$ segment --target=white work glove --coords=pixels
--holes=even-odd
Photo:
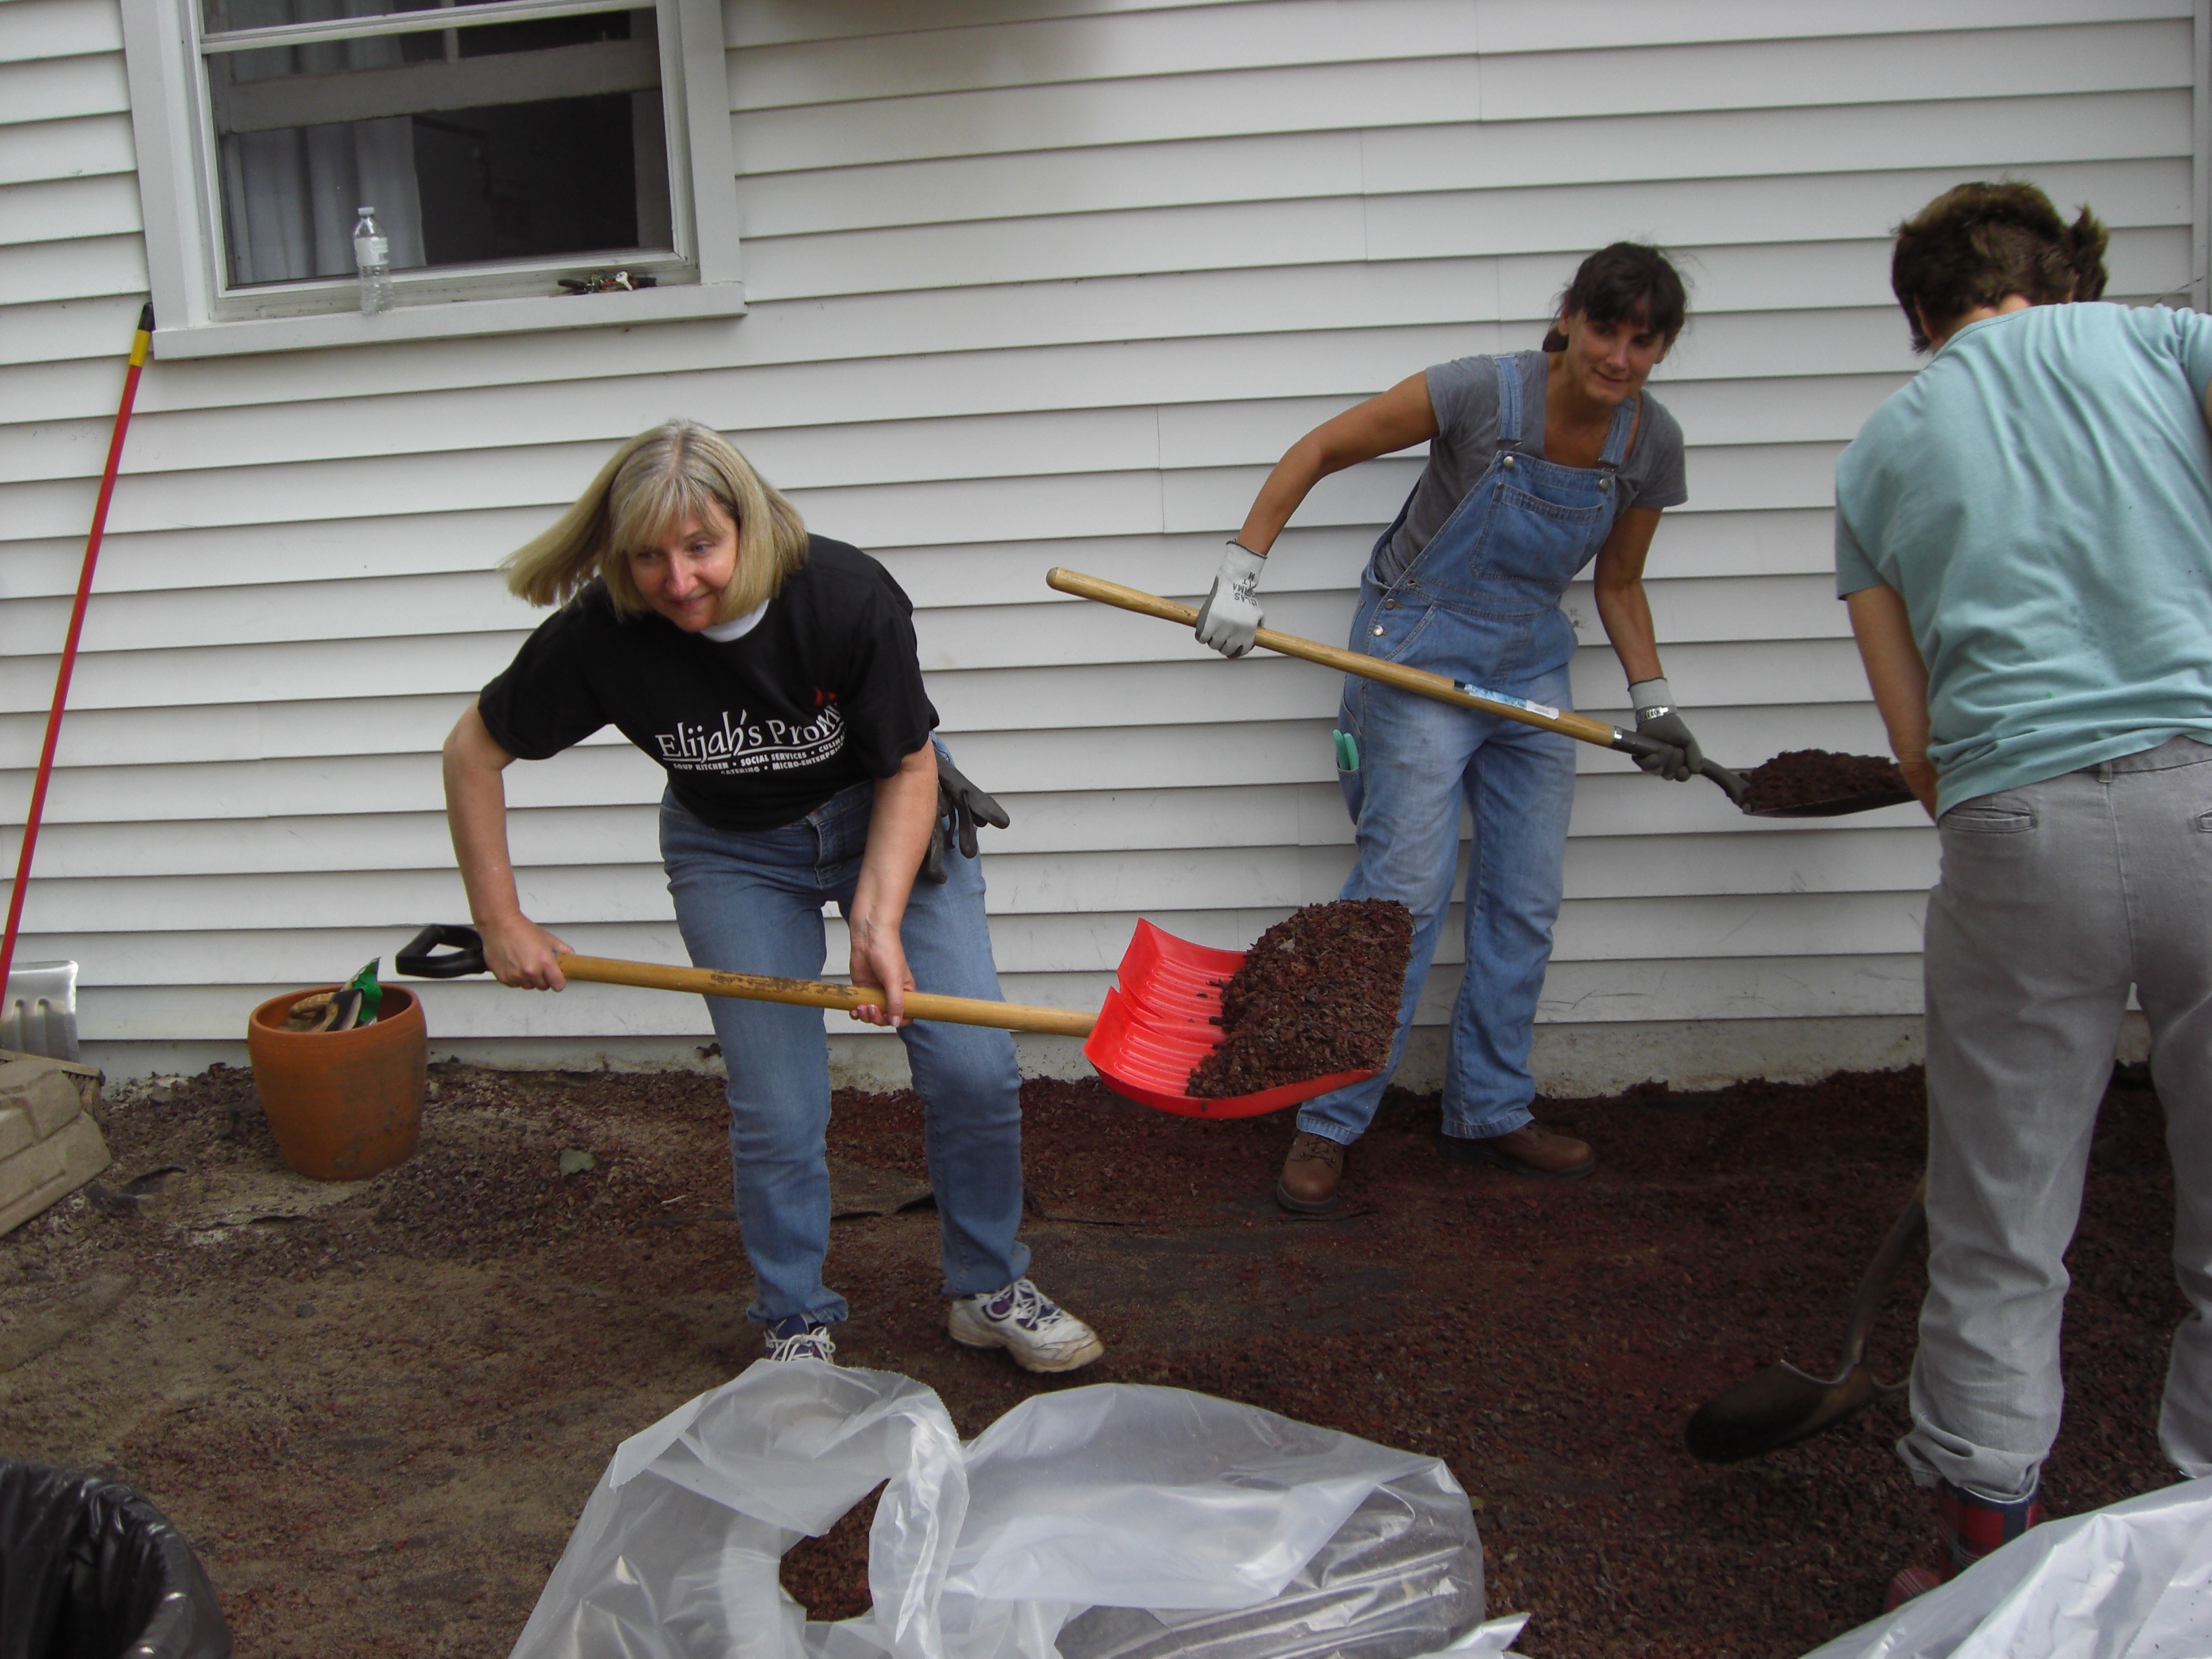
[[[1686,781],[1698,775],[1704,759],[1701,747],[1673,704],[1670,687],[1662,677],[1632,683],[1628,691],[1636,711],[1638,734],[1674,746],[1673,756],[1636,756],[1636,764],[1645,771],[1678,781]]]
[[[1231,659],[1241,657],[1253,648],[1255,633],[1264,620],[1263,612],[1253,598],[1266,559],[1232,539],[1228,544],[1213,585],[1200,611],[1194,631],[1198,641]]]

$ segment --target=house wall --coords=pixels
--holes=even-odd
[[[1173,628],[1049,593],[1042,573],[1060,563],[1162,592],[1197,593],[1273,457],[1310,424],[1436,360],[1532,344],[1580,253],[1618,236],[1656,238],[1683,254],[1695,320],[1653,384],[1686,430],[1691,499],[1660,530],[1649,586],[1671,682],[1711,753],[1747,765],[1785,747],[1882,748],[1828,573],[1832,460],[1912,363],[1885,280],[1887,227],[1956,179],[2012,173],[2109,220],[2117,295],[2185,301],[2203,259],[2194,8],[2166,0],[1258,0],[1200,6],[1137,0],[729,0],[724,20],[750,313],[738,319],[155,363],[142,386],[27,903],[21,957],[76,958],[89,1052],[115,1073],[238,1060],[246,1011],[276,989],[339,977],[465,907],[441,816],[437,744],[533,623],[489,568],[574,495],[617,439],[675,412],[726,428],[821,531],[874,550],[908,589],[947,741],[1015,820],[987,841],[994,944],[1010,998],[1093,1006],[1139,915],[1202,942],[1239,946],[1296,904],[1333,896],[1351,855],[1331,761],[1332,676],[1282,658],[1222,663]],[[1708,785],[1670,786],[1585,748],[1540,1056],[1553,1081],[1805,1071],[1903,1056],[1914,1039],[1921,909],[1936,848],[1916,808],[1808,825],[1742,819]],[[116,0],[4,0],[0,35],[0,815],[21,816],[145,267]],[[682,961],[653,845],[657,769],[610,735],[508,775],[525,906],[581,951]],[[425,989],[435,1048],[517,1064],[695,1061],[709,1029],[696,1000],[594,986],[537,997],[477,981]],[[1270,623],[1339,640],[1364,552],[1421,465],[1411,454],[1364,465],[1317,489],[1269,562]],[[1577,702],[1620,712],[1622,678],[1577,587]],[[1424,1072],[1459,971],[1451,945],[1422,1005]],[[840,1052],[861,1073],[896,1068],[896,1044],[854,1035]]]

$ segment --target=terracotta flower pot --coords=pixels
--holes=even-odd
[[[406,1160],[416,1148],[427,1075],[426,1025],[418,1000],[400,986],[382,988],[382,1016],[373,1024],[342,1032],[294,1032],[281,1028],[294,1004],[331,985],[285,994],[258,1006],[249,1018],[248,1044],[259,1098],[287,1164],[304,1176],[329,1181],[362,1180]]]

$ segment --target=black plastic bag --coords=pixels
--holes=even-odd
[[[130,1487],[79,1473],[0,1457],[0,1659],[233,1659],[233,1644],[214,1587],[185,1539],[152,1504]]]

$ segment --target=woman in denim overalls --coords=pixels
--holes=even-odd
[[[1683,325],[1686,301],[1679,276],[1656,249],[1618,243],[1586,259],[1566,293],[1543,352],[1467,360],[1415,376],[1315,429],[1278,463],[1226,556],[1197,625],[1200,640],[1233,658],[1249,649],[1261,615],[1252,597],[1267,550],[1313,484],[1330,471],[1433,439],[1425,478],[1376,544],[1361,584],[1351,648],[1561,708],[1569,708],[1575,629],[1559,605],[1570,581],[1595,558],[1597,611],[1630,681],[1640,732],[1675,746],[1639,765],[1683,781],[1702,757],[1662,679],[1641,574],[1661,508],[1681,501],[1680,429],[1640,389]],[[1444,1155],[1548,1179],[1575,1179],[1595,1165],[1590,1147],[1534,1123],[1528,1058],[1558,909],[1574,778],[1573,743],[1568,738],[1347,676],[1337,737],[1340,778],[1356,829],[1358,860],[1341,896],[1397,900],[1413,913],[1413,945],[1389,1066],[1375,1078],[1308,1103],[1277,1188],[1278,1202],[1296,1212],[1321,1213],[1334,1206],[1346,1146],[1364,1132],[1400,1057],[1452,895],[1462,803],[1475,825],[1467,886],[1465,977],[1452,1014],[1443,1115]],[[1439,416],[1431,377],[1496,410],[1496,441],[1478,476],[1439,499],[1439,483],[1472,446]]]

